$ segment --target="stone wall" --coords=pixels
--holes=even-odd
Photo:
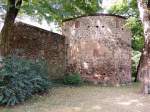
[[[125,22],[125,18],[118,16],[103,14],[96,14],[98,15],[83,16],[78,18],[66,20],[63,25],[62,27],[63,31],[63,35],[66,37],[67,53],[67,72],[79,72],[82,76],[84,80],[96,83],[112,85],[125,84],[131,82],[131,34],[129,30],[125,27],[124,26]]]
[[[124,26],[125,22],[125,18],[119,16],[103,14],[99,14],[95,15],[83,16],[82,17],[71,19],[64,21],[62,28],[62,32],[64,36],[54,33],[29,25],[22,23],[15,23],[14,29],[11,42],[11,53],[16,53],[19,55],[26,56],[32,58],[44,58],[48,61],[49,69],[50,78],[53,79],[62,78],[66,72],[79,72],[84,80],[92,82],[101,84],[110,85],[127,84],[131,82],[131,32]]]
[[[28,57],[33,58],[44,58],[47,60],[48,64],[49,71],[50,77],[51,79],[55,79],[60,78],[64,75],[65,69],[65,40],[64,36],[54,33],[41,29],[37,27],[22,23],[18,22],[19,23],[15,23],[13,34],[11,40],[11,53],[16,53],[19,55]]]

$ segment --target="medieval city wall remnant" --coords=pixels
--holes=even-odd
[[[54,33],[37,27],[27,24],[19,22],[17,22],[16,24],[15,22],[13,33],[12,31],[11,43],[10,41],[11,46],[10,53],[14,53],[20,56],[26,57],[34,59],[41,58],[45,58],[48,64],[49,74],[50,79],[56,79],[63,78],[63,77],[65,73],[65,58],[66,54],[65,49],[65,37],[59,34]]]
[[[72,19],[65,20],[63,23],[62,30],[63,35],[58,34],[48,31],[42,29],[34,26],[19,22],[15,23],[14,28],[12,32],[11,43],[10,41],[11,46],[10,53],[16,53],[20,55],[32,58],[37,58],[42,57],[46,59],[48,63],[49,73],[51,79],[57,79],[62,78],[66,72],[79,72],[84,80],[92,82],[97,84],[97,83],[109,85],[127,84],[131,82],[131,34],[130,30],[125,27],[125,18],[119,16],[107,14],[93,14],[95,15],[84,16]]]
[[[65,20],[62,27],[63,33],[63,35],[67,38],[65,39],[65,43],[67,46],[67,57],[66,55],[67,63],[67,72],[79,72],[85,80],[96,83],[115,85],[120,84],[126,84],[130,82],[131,82],[131,33],[125,26],[125,18],[118,16],[106,14],[96,14],[94,15],[84,16],[72,19]]]

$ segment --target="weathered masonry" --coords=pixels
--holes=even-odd
[[[67,60],[67,64],[66,68],[67,72],[79,72],[83,78],[84,80],[96,83],[111,85],[126,84],[131,82],[131,32],[124,26],[125,24],[125,18],[119,16],[104,14],[96,14],[94,15],[84,16],[77,18],[71,19],[64,21],[62,29],[63,29],[63,35],[66,37],[65,42],[67,49],[67,54],[66,58]]]
[[[52,79],[62,78],[65,72],[65,54],[66,56],[65,49],[65,37],[61,35],[51,32],[48,31],[34,26],[19,22],[16,22],[14,26],[14,31],[12,32],[11,43],[11,48],[10,52],[18,55],[23,56],[30,58],[36,59],[37,58],[44,58],[47,60],[49,72],[49,77]]]
[[[58,34],[41,29],[37,27],[22,23],[15,23],[14,28],[12,32],[11,43],[10,41],[11,46],[10,53],[16,53],[19,55],[28,57],[33,58],[44,58],[48,61],[49,75],[51,79],[57,79],[62,78],[66,72],[79,72],[84,80],[87,81],[98,84],[110,85],[127,84],[131,82],[131,33],[125,26],[124,28],[125,22],[125,18],[120,16],[104,14],[97,14],[93,15],[85,16],[67,20],[63,22],[62,31],[63,35]]]

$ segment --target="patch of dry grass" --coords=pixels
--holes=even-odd
[[[22,105],[19,105],[12,108],[2,108],[1,107],[0,112],[150,112],[150,96],[145,96],[139,93],[140,88],[138,84],[135,84],[131,86],[121,87],[109,87],[91,86],[85,85],[87,86],[75,87],[56,87],[51,90],[48,95],[42,96],[36,96],[34,97],[29,101]]]

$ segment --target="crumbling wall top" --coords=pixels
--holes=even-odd
[[[64,22],[77,19],[78,18],[92,16],[109,16],[116,17],[124,19],[128,19],[126,17],[118,15],[112,14],[108,14],[100,13],[97,13],[93,14],[89,14],[76,17],[63,20],[63,22]]]

